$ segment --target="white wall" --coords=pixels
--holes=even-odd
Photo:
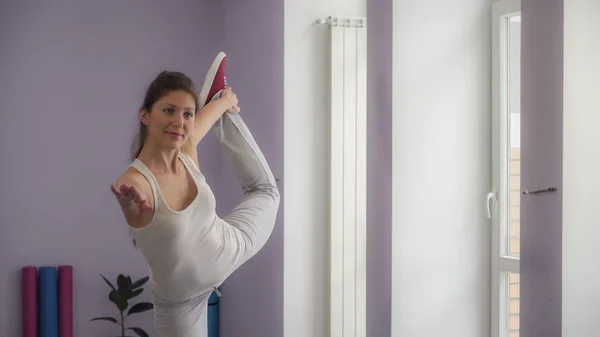
[[[600,263],[596,262],[600,253],[600,229],[597,210],[600,203],[600,195],[597,190],[600,185],[600,41],[598,34],[600,30],[600,3],[596,0],[564,0],[564,112],[563,227],[563,337],[588,337],[597,336],[600,329],[599,311],[600,305]]]
[[[328,207],[328,137],[327,62],[328,58],[327,27],[313,24],[317,19],[328,15],[351,16],[366,16],[366,0],[285,0],[285,25],[285,119],[284,123],[285,143],[284,175],[286,181],[284,201],[284,240],[285,244],[284,295],[284,331],[286,337],[307,336],[315,337],[328,336]]]
[[[476,337],[489,336],[490,292],[490,232],[485,210],[485,198],[490,182],[490,0],[432,0],[428,1],[394,0],[394,42],[393,189],[392,336],[412,337],[433,336],[456,337]]]

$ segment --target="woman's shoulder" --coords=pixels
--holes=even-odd
[[[135,168],[130,166],[117,178],[116,182],[117,186],[124,185],[132,186],[141,189],[146,190],[150,190],[150,186],[149,183],[142,173]]]

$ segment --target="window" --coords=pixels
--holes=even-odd
[[[520,0],[505,0],[492,4],[492,170],[492,190],[488,196],[492,229],[492,250],[491,337],[519,337],[519,320],[520,294],[519,276],[520,260],[520,158],[520,45],[521,29]]]

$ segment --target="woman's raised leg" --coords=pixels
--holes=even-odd
[[[240,254],[233,267],[232,272],[252,257],[265,245],[273,230],[280,202],[280,195],[275,179],[265,158],[245,123],[239,114],[226,112],[215,124],[216,133],[232,165],[243,192],[243,199],[223,220],[237,232],[235,236]]]

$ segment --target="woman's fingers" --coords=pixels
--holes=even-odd
[[[149,200],[146,200],[140,204],[142,211],[151,212],[152,210],[152,209],[148,201]]]
[[[130,190],[128,186],[124,184],[120,186],[119,191],[123,197],[128,198],[130,198]]]
[[[117,187],[113,184],[111,184],[110,188],[112,192],[117,198],[117,199],[121,199],[123,197],[121,193],[119,191]]]
[[[120,202],[124,204],[129,204],[134,203],[139,206],[142,211],[152,211],[152,207],[151,207],[146,195],[142,192],[136,188],[132,186],[122,185],[118,187],[114,185],[111,185],[111,190]]]
[[[152,209],[145,193],[136,188],[132,186],[128,187],[128,192],[130,197],[132,201],[138,205],[142,211],[152,211]]]
[[[122,185],[118,187],[112,184],[111,189],[117,198],[120,202],[127,203],[133,201],[134,201],[131,189],[130,187],[126,185]]]
[[[236,94],[232,91],[231,87],[227,86],[222,92],[221,97],[226,99],[230,102],[232,106],[236,106],[238,103],[238,99]]]
[[[140,207],[143,211],[147,211],[151,210],[150,205],[149,203],[146,194],[134,187],[130,187],[130,192],[135,202],[140,205]]]

